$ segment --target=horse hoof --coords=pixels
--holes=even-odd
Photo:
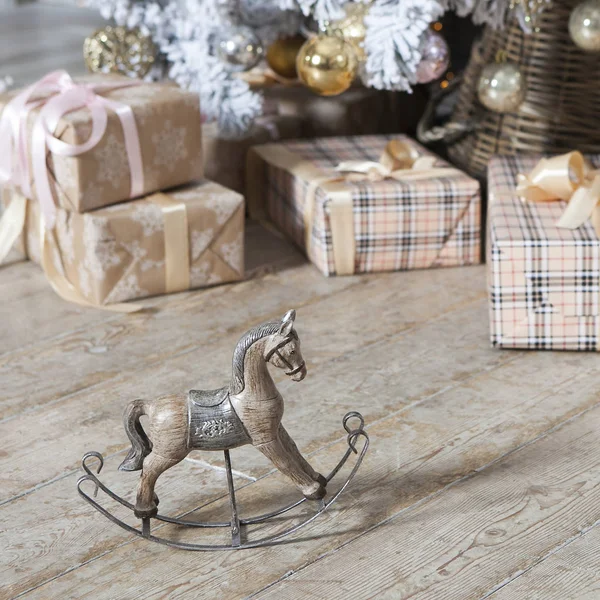
[[[134,510],[134,514],[137,518],[142,519],[147,518],[151,518],[156,516],[158,512],[158,507],[155,505],[146,509],[142,509],[135,507]]]
[[[323,499],[326,494],[326,487],[319,482],[319,486],[316,490],[316,491],[309,494],[304,494],[305,498],[309,500],[315,500],[315,501]]]

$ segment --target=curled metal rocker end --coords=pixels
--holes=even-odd
[[[356,411],[351,411],[346,414],[343,419],[343,428],[348,432],[347,444],[354,454],[358,454],[355,443],[358,437],[362,435],[368,439],[368,436],[364,430],[365,421],[362,415]],[[351,429],[347,423],[352,419],[358,419],[359,423],[358,427]]]
[[[347,433],[350,434],[357,432],[355,431],[360,431],[364,430],[365,422],[363,416],[359,412],[355,411],[351,411],[346,414],[343,419],[343,426]],[[348,422],[352,419],[359,419],[360,425],[356,428],[352,429],[348,426]]]
[[[92,480],[95,484],[95,488],[93,494],[94,497],[97,497],[99,487],[95,479],[96,479],[90,468],[87,463],[90,459],[94,459],[98,461],[98,465],[96,470],[96,474],[99,474],[103,468],[104,462],[103,456],[98,452],[94,451],[90,451],[85,454],[82,459],[82,466],[85,471],[88,475],[81,478],[78,483],[78,488],[80,483],[83,479]]]

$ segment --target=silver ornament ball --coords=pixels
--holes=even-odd
[[[447,72],[450,62],[450,49],[445,39],[441,34],[430,29],[428,29],[424,35],[422,43],[422,57],[416,71],[417,83],[423,84],[432,82],[440,78]]]
[[[488,109],[495,112],[502,113],[515,111],[525,99],[527,86],[525,77],[518,65],[510,63],[495,63],[487,66],[483,69],[478,86],[478,97],[481,103]]]
[[[257,65],[263,57],[264,52],[262,44],[259,38],[251,28],[242,25],[224,28],[217,37],[215,46],[217,55],[232,71],[246,71]]]
[[[600,52],[600,0],[586,0],[575,7],[571,13],[569,21],[569,33],[574,43],[581,49],[587,52]]]

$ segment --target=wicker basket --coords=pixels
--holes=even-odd
[[[583,152],[600,153],[600,56],[583,52],[576,47],[569,36],[568,23],[571,10],[581,0],[556,0],[537,18],[539,31],[528,35],[524,33],[516,22],[501,31],[486,29],[480,42],[475,45],[460,88],[458,101],[450,124],[456,126],[471,120],[476,124],[474,130],[449,146],[448,152],[452,160],[472,175],[481,178],[485,177],[488,160],[494,154],[513,154],[519,152],[538,152],[557,153],[577,149]],[[508,61],[521,64],[528,81],[528,91],[526,99],[516,113],[502,115],[485,110],[477,100],[477,86],[482,67],[494,61],[498,50],[505,50]]]

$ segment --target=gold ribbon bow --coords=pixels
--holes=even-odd
[[[305,160],[280,144],[270,144],[254,147],[248,155],[247,176],[247,198],[250,214],[254,218],[264,221],[264,191],[266,187],[266,168],[267,164],[287,171],[308,184],[305,196],[304,211],[304,238],[307,255],[313,258],[313,241],[312,230],[318,191],[323,191],[329,201],[328,205],[335,269],[337,275],[349,275],[355,272],[356,247],[354,226],[353,187],[348,183],[381,181],[388,179],[405,182],[441,177],[462,176],[462,172],[455,168],[434,166],[438,159],[432,156],[422,156],[413,145],[401,140],[392,140],[387,144],[379,161],[348,161],[340,163],[335,169],[335,174],[325,172],[310,161]]]
[[[517,180],[517,193],[522,200],[530,202],[544,202],[561,200],[569,203],[556,225],[561,228],[576,229],[591,218],[597,233],[600,238],[600,170],[595,170],[579,151],[575,151],[566,154],[550,158],[542,158],[528,175],[519,174]]]
[[[174,200],[161,192],[148,197],[146,201],[153,202],[161,208],[164,222],[165,293],[173,293],[189,289],[190,283],[189,242],[187,212],[185,203]],[[114,312],[127,313],[141,311],[145,306],[133,303],[98,304],[90,301],[72,284],[64,273],[55,264],[55,256],[62,260],[59,246],[55,236],[55,230],[47,230],[41,217],[39,230],[41,253],[41,264],[47,279],[54,290],[61,298],[82,306],[97,308]],[[19,193],[13,193],[8,207],[0,220],[0,261],[7,255],[14,243],[25,228],[28,199]]]

